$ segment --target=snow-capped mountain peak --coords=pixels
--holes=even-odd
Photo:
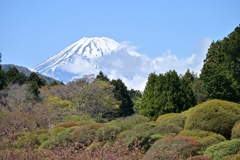
[[[61,51],[57,54],[46,61],[40,64],[34,68],[37,72],[57,78],[54,74],[55,70],[60,67],[62,67],[67,64],[72,63],[76,57],[80,57],[89,63],[96,68],[98,68],[98,65],[95,59],[101,57],[101,56],[110,54],[113,51],[117,49],[120,44],[117,42],[109,38],[105,37],[97,37],[87,38],[85,37],[67,47]]]

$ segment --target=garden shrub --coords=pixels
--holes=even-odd
[[[13,141],[18,140],[18,138],[24,136],[26,134],[23,132],[18,132],[20,133],[15,133],[11,135],[10,136],[9,138]]]
[[[236,121],[240,120],[240,105],[235,103],[230,102],[221,100],[210,100],[196,106],[192,108],[188,111],[188,115],[185,122],[185,126],[184,129],[191,130],[197,129],[201,130],[210,131],[220,134],[229,139],[231,135],[231,130]]]
[[[146,153],[143,158],[144,160],[155,159],[185,159],[191,156],[197,155],[197,152],[201,149],[200,144],[196,139],[184,136],[176,136],[174,137],[166,137],[162,139],[157,140],[152,146]]]
[[[199,139],[199,141],[202,147],[202,150],[205,151],[208,147],[212,145],[217,144],[226,140],[226,138],[219,134],[215,134]]]
[[[182,136],[186,136],[191,137],[196,139],[200,142],[202,149],[202,151],[205,151],[207,147],[212,146],[210,145],[216,144],[218,143],[226,140],[226,138],[221,135],[210,131],[194,130],[184,130],[182,131],[177,135]]]
[[[106,126],[99,128],[97,132],[96,133],[96,134],[98,141],[107,141],[105,140],[111,141],[115,140],[118,134],[120,133],[121,129],[119,127],[115,126],[108,125],[110,126]]]
[[[199,155],[195,156],[192,156],[187,158],[187,160],[212,160],[210,158],[205,156]]]
[[[231,135],[231,139],[240,138],[240,121],[237,121],[234,126],[233,126]]]
[[[122,130],[120,131],[128,130],[132,129],[135,125],[147,122],[151,121],[150,120],[149,118],[142,115],[138,115],[136,114],[128,117],[120,118],[119,118],[110,122],[110,125],[116,126],[120,128]]]
[[[56,127],[62,127],[67,128],[75,126],[79,126],[81,125],[75,122],[62,122],[64,123],[60,123],[55,126]]]
[[[46,149],[51,150],[55,148],[57,144],[56,145],[55,138],[51,138],[49,139],[48,140],[43,142],[39,147],[41,149]]]
[[[48,131],[46,130],[36,130],[38,131],[28,132],[27,132],[23,134],[19,134],[17,135],[21,135],[23,136],[19,136],[18,139],[15,139],[15,140],[14,144],[16,148],[22,148],[28,146],[32,146],[32,147],[36,145],[37,146],[38,146],[43,142],[48,139]],[[14,137],[16,138],[16,135]]]
[[[229,140],[215,144],[207,148],[205,152],[204,151],[204,156],[206,156],[212,159],[213,160],[219,160],[224,158],[225,156],[237,154],[240,149],[240,139],[231,139],[233,140]]]
[[[86,145],[90,145],[96,138],[96,135],[95,135],[98,129],[106,125],[102,124],[103,123],[90,123],[92,124],[87,124],[78,128],[73,131],[72,135],[73,141],[76,141],[82,143],[82,144],[88,146]]]
[[[55,142],[59,145],[63,145],[63,143],[68,142],[73,142],[72,137],[72,132],[76,129],[80,127],[75,126],[73,127],[71,127],[57,134],[55,138]]]
[[[231,158],[231,160],[240,160],[240,150],[238,153]]]
[[[161,123],[166,123],[166,122],[170,123],[175,124],[175,125],[180,127],[183,128],[185,123],[186,117],[187,117],[186,114],[182,113],[169,113],[167,114],[166,114],[159,116],[157,120],[156,121],[156,122]]]
[[[155,127],[155,124],[149,123],[141,123],[143,124],[139,124],[135,126],[127,133],[126,138],[126,143],[128,147],[132,147],[132,146],[140,144],[138,145],[143,146],[145,145],[148,146],[146,143],[145,139],[148,138],[149,135],[148,132],[150,130],[154,127]]]
[[[49,132],[50,136],[55,136],[59,133],[67,129],[63,127],[58,127],[51,129]]]
[[[164,136],[174,136],[178,134],[178,133],[183,129],[175,124],[167,122],[163,122],[159,124],[158,124],[148,132],[149,135],[158,134]]]

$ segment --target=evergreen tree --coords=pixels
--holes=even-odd
[[[134,103],[133,105],[133,101],[132,101],[126,86],[125,85],[122,81],[123,80],[118,79],[117,80],[113,80],[112,79],[111,84],[115,86],[114,93],[115,98],[119,101],[121,102],[121,103],[119,107],[119,116],[123,117],[124,116],[128,116],[133,114],[134,113],[133,109]]]
[[[2,58],[2,54],[0,52],[0,72],[2,69],[2,64],[1,66]]]
[[[148,80],[142,97],[142,101],[140,106],[139,113],[148,117],[150,117],[150,118],[155,116],[156,112],[154,109],[155,101],[155,96],[154,94],[155,86],[157,79],[158,76],[154,73],[151,73],[148,78]]]
[[[237,27],[230,35],[222,40],[217,41],[212,43],[209,49],[204,61],[204,65],[201,72],[200,78],[203,82],[205,90],[206,89],[209,99],[220,99],[227,100],[235,102],[240,102],[239,98],[240,94],[240,75],[239,77],[240,69],[240,31],[240,27]]]
[[[104,74],[101,70],[98,75],[97,74],[96,79],[104,81],[110,81],[108,77],[105,75]]]
[[[2,58],[2,54],[0,53],[0,90],[5,89],[3,88],[7,85],[7,81],[6,76],[4,71],[2,71],[2,67],[1,63],[2,59],[1,58]]]
[[[192,87],[194,81],[196,77],[196,75],[192,72],[191,74],[190,70],[187,70],[183,77],[181,79],[181,86],[183,94],[183,99],[184,99],[182,103],[183,103],[182,106],[182,110],[186,110],[193,106],[197,104],[196,100]]]
[[[159,74],[158,77],[155,73],[151,73],[148,79],[148,81],[142,97],[142,100],[140,108],[139,113],[149,117],[150,119],[155,120],[159,116],[166,113],[176,112],[180,112],[188,109],[196,104],[195,98],[193,92],[191,88],[191,78],[189,78],[189,74],[187,71],[187,74],[181,79],[177,73],[176,71],[170,71],[164,74]]]
[[[46,85],[46,81],[38,76],[38,74],[34,72],[30,72],[32,73],[28,76],[30,77],[28,78],[30,83],[36,83],[36,84],[39,88],[45,85]]]
[[[15,67],[13,67],[9,69],[6,73],[7,82],[10,83],[14,84],[18,84],[22,85],[22,84],[26,83],[27,79],[27,76],[24,74],[18,71],[19,70]]]

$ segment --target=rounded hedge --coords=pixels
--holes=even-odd
[[[74,130],[72,134],[72,140],[78,142],[79,142],[84,145],[89,145],[96,139],[96,135],[95,135],[98,129],[106,125],[102,124],[103,123],[90,123],[92,124],[88,124],[80,127]]]
[[[142,115],[138,115],[136,114],[128,117],[120,118],[119,118],[110,122],[110,125],[119,127],[122,130],[120,131],[128,130],[132,129],[135,125],[140,124],[147,122],[151,121],[150,120],[149,118]]]
[[[158,123],[166,123],[166,122],[174,124],[182,128],[184,127],[185,122],[187,115],[183,113],[170,113],[166,114],[159,116],[157,120],[155,121]]]
[[[233,126],[231,135],[231,139],[240,138],[240,121],[237,121],[234,126]]]
[[[76,126],[80,126],[81,125],[75,122],[62,122],[64,123],[60,123],[55,126],[56,127],[61,127],[68,128]]]
[[[167,136],[174,136],[178,134],[182,129],[182,128],[175,124],[174,124],[167,122],[163,122],[159,124],[158,124],[148,132],[149,135],[158,134],[158,135]]]
[[[240,139],[231,139],[233,140],[228,140],[211,146],[207,148],[205,152],[204,151],[204,156],[206,156],[212,159],[213,160],[218,160],[222,159],[227,156],[237,154],[240,149]]]
[[[115,126],[105,126],[100,128],[99,128],[97,132],[96,133],[96,134],[98,141],[111,141],[115,140],[118,134],[120,133],[121,129],[119,127]]]
[[[126,142],[128,147],[131,147],[137,144],[144,145],[146,144],[142,144],[140,143],[144,142],[145,138],[147,138],[149,136],[148,131],[155,127],[155,124],[151,123],[142,123],[137,125],[128,132],[126,136]]]
[[[157,140],[152,146],[146,153],[143,158],[143,160],[156,159],[185,159],[191,156],[197,155],[197,153],[201,148],[200,144],[196,139],[184,136],[176,136],[174,137],[166,137],[162,139]]]
[[[192,156],[187,158],[187,160],[211,160],[211,159],[205,156],[197,155],[199,156]]]
[[[182,136],[186,136],[191,137],[196,139],[200,142],[202,149],[202,150],[206,150],[206,148],[214,144],[216,144],[226,140],[226,138],[221,135],[210,131],[194,130],[185,130],[181,131],[178,135]]]
[[[236,121],[240,120],[240,105],[235,103],[230,102],[221,100],[210,100],[196,106],[188,111],[188,115],[185,122],[185,126],[184,129],[191,130],[199,129],[200,130],[210,131],[221,134],[222,135],[228,139],[230,139],[231,135],[231,130]]]

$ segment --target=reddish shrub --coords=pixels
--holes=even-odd
[[[196,139],[184,136],[177,136],[175,137],[168,137],[161,139],[157,140],[153,145],[147,152],[144,157],[145,160],[152,159],[178,159],[180,158],[185,159],[191,156],[197,155],[197,150],[198,152],[201,148],[201,146],[200,144]]]

